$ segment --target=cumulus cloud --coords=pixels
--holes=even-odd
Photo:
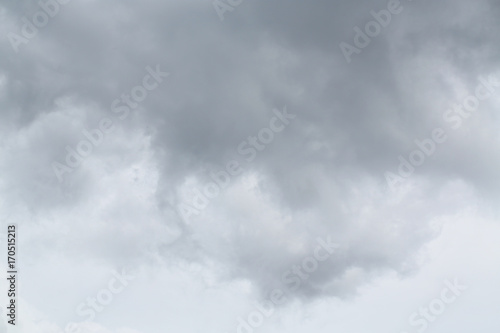
[[[416,273],[423,261],[421,249],[439,234],[444,220],[479,206],[479,212],[495,210],[493,204],[498,198],[499,140],[498,89],[464,120],[458,131],[442,115],[473,93],[483,78],[497,83],[499,51],[498,16],[500,8],[494,1],[401,1],[402,11],[348,63],[338,45],[342,42],[353,44],[356,29],[373,19],[371,12],[387,8],[387,0],[290,2],[279,0],[242,3],[220,20],[210,1],[147,0],[140,3],[122,2],[73,1],[59,6],[58,13],[16,52],[7,38],[1,40],[0,99],[1,114],[0,187],[4,201],[0,207],[4,221],[24,224],[24,254],[32,260],[60,252],[82,261],[105,262],[110,266],[201,264],[219,284],[247,281],[261,297],[284,285],[283,274],[314,252],[319,237],[329,237],[340,246],[298,289],[292,291],[292,298],[311,300],[326,297],[349,297],[374,278],[391,271],[406,277]],[[415,141],[430,138],[434,129],[443,128],[448,138],[396,188],[387,185],[386,172],[397,174],[401,161],[417,148]],[[110,119],[115,127],[81,164],[57,179],[52,163],[67,164],[68,147],[76,151],[86,132],[98,128],[102,118]],[[34,1],[1,4],[2,34],[22,33],[24,17],[31,19],[40,8]],[[127,102],[135,87],[142,84],[148,65],[171,74],[142,101]],[[296,116],[264,145],[259,135],[280,109]],[[240,169],[211,199],[204,191],[215,173],[227,172],[228,163],[235,160]],[[254,147],[254,159],[242,152],[241,144],[252,139],[261,140]],[[117,98],[128,111],[125,119],[113,103]],[[192,209],[187,220],[180,207]]]

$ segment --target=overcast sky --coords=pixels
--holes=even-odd
[[[0,0],[0,218],[3,269],[6,275],[6,226],[17,223],[19,276],[17,332],[25,333],[200,333],[300,333],[343,333],[490,332],[499,331],[500,267],[499,219],[500,179],[500,4],[492,0],[351,0],[271,1],[231,0],[55,1]],[[6,331],[7,280],[0,279],[1,333]]]

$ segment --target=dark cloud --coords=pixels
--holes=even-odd
[[[209,1],[156,1],[137,2],[74,1],[60,7],[60,12],[16,53],[6,38],[1,41],[0,95],[2,142],[0,153],[1,189],[7,202],[28,208],[33,226],[53,217],[55,226],[68,225],[67,236],[59,246],[118,263],[154,256],[218,266],[218,279],[249,279],[262,294],[283,283],[281,275],[312,252],[319,236],[329,235],[342,246],[294,295],[298,297],[348,296],[376,275],[392,270],[404,275],[418,268],[417,252],[440,232],[435,220],[498,196],[498,137],[497,94],[485,101],[459,131],[452,131],[442,117],[445,110],[474,92],[480,77],[498,77],[498,7],[494,1],[402,1],[403,11],[348,64],[338,43],[353,43],[355,25],[361,27],[372,18],[369,11],[385,9],[387,1],[245,1],[221,22]],[[416,147],[414,141],[428,138],[436,127],[444,127],[451,137],[396,192],[388,188],[384,172],[397,172],[399,155],[407,156]],[[59,183],[50,163],[65,160],[65,146],[75,147],[83,138],[82,130],[96,128],[103,117],[112,119],[117,129],[82,164]],[[220,171],[232,158],[240,162],[243,171],[187,225],[176,213],[179,203],[193,204],[193,188],[202,189],[210,179],[210,172]],[[147,66],[158,66],[171,75],[122,121],[112,109],[112,102],[142,82]],[[238,145],[268,126],[274,110],[285,108],[297,117],[250,163],[238,151]],[[32,1],[4,3],[2,35],[21,30],[21,19],[39,9]],[[37,242],[48,247],[52,239],[41,234]],[[133,240],[155,232],[153,241]]]

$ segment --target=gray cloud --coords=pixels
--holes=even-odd
[[[328,296],[348,297],[376,276],[392,271],[407,276],[419,270],[421,249],[440,233],[440,220],[477,205],[487,211],[498,197],[498,94],[483,103],[458,132],[451,130],[442,117],[445,110],[474,91],[480,77],[498,77],[498,5],[492,1],[402,1],[404,10],[348,65],[338,44],[353,41],[354,28],[371,20],[370,11],[386,8],[387,1],[244,2],[221,22],[209,1],[144,1],[140,3],[120,2],[73,1],[60,7],[60,13],[16,54],[5,37],[0,43],[0,105],[1,109],[0,188],[5,199],[1,214],[11,213],[14,220],[25,218],[32,245],[25,251],[35,258],[42,252],[63,251],[92,260],[104,260],[113,266],[146,261],[146,265],[198,263],[213,271],[218,281],[249,281],[262,296],[283,283],[282,274],[312,252],[318,236],[329,235],[342,246],[293,296],[304,299]],[[415,148],[414,140],[427,138],[435,127],[444,127],[451,136],[398,191],[389,190],[383,173],[397,170],[399,154],[405,156]],[[231,179],[230,185],[187,225],[176,213],[178,203],[193,201],[193,190],[210,182],[210,172],[220,171],[232,158],[240,162],[244,173]],[[59,184],[50,164],[54,161],[64,163],[66,146],[74,147],[83,138],[82,130],[96,128],[103,117],[111,118],[117,128],[82,164]],[[145,67],[159,65],[171,75],[122,121],[112,109],[112,102],[143,80]],[[268,125],[274,110],[285,107],[297,118],[249,163],[238,152],[238,144]],[[34,1],[2,4],[2,35],[21,31],[21,18],[39,10]]]

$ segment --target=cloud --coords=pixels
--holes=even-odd
[[[419,251],[440,232],[441,220],[477,205],[488,208],[498,196],[498,96],[491,97],[398,191],[389,191],[383,173],[398,168],[398,156],[414,150],[413,140],[427,138],[436,126],[447,127],[442,116],[447,109],[474,91],[480,76],[498,76],[498,6],[490,1],[403,2],[404,11],[348,65],[337,44],[352,40],[354,27],[371,19],[370,11],[386,8],[386,1],[333,2],[324,0],[291,4],[285,1],[245,2],[221,22],[208,1],[158,1],[148,0],[140,3],[83,1],[70,3],[16,54],[7,39],[1,41],[0,97],[2,140],[0,151],[1,193],[5,200],[0,212],[12,220],[25,219],[27,238],[34,241],[24,250],[34,259],[42,253],[67,251],[68,256],[124,264],[162,258],[170,264],[200,262],[221,281],[245,280],[262,296],[282,283],[282,274],[313,251],[318,236],[329,235],[341,245],[339,252],[318,269],[293,296],[306,300],[329,296],[348,297],[376,276],[392,270],[402,275],[413,274],[421,264]],[[59,183],[50,163],[65,160],[65,146],[73,147],[83,138],[81,130],[96,128],[103,117],[118,118],[111,108],[113,100],[142,81],[145,67],[158,64],[172,75],[128,116],[80,166]],[[233,158],[240,162],[244,171],[188,225],[176,212],[178,203],[191,199],[194,188],[201,188]],[[274,110],[284,106],[298,117],[249,163],[238,153],[238,144],[268,125]],[[4,5],[2,34],[20,28],[20,17],[38,10],[30,1]]]

